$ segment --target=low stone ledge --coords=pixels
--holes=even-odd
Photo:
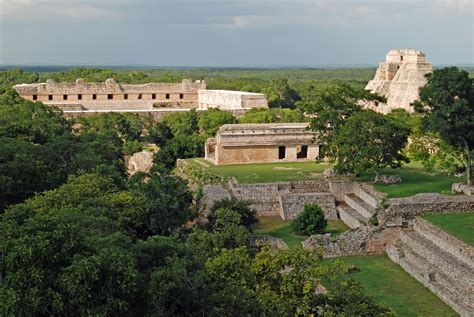
[[[434,193],[422,193],[410,197],[402,198],[394,198],[389,200],[390,207],[380,212],[379,217],[379,222],[395,222],[400,224],[405,220],[412,220],[417,216],[429,213],[442,213],[465,212],[474,212],[474,196],[451,196]]]
[[[474,269],[474,247],[467,244],[450,235],[444,231],[440,228],[421,218],[417,217],[414,221],[413,227],[415,231],[424,236],[432,242],[444,250],[452,254],[468,264],[472,268]]]

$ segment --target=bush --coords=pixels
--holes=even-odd
[[[297,234],[306,235],[311,235],[316,234],[323,233],[325,228],[327,224],[323,211],[319,205],[312,204],[304,205],[304,211],[297,216],[294,220],[291,225],[292,230]]]
[[[141,152],[143,149],[143,143],[139,141],[133,140],[128,140],[130,141],[125,141],[122,145],[122,152],[126,155],[133,155],[134,153]]]
[[[225,198],[214,202],[210,209],[208,217],[209,222],[212,228],[215,225],[217,217],[217,211],[221,209],[225,209],[233,211],[240,215],[240,225],[244,226],[249,229],[258,222],[256,215],[256,211],[250,206],[250,202],[246,201],[241,201],[234,197],[229,198]]]

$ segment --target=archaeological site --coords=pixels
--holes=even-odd
[[[221,126],[215,138],[211,138],[206,141],[205,150],[205,158],[216,165],[235,164],[243,164],[277,162],[314,161],[319,155],[319,146],[314,133],[308,129],[308,123],[276,123],[274,124],[239,124],[225,125]]]
[[[189,79],[183,79],[181,83],[120,84],[111,78],[102,83],[87,83],[78,78],[74,83],[58,83],[48,79],[45,83],[15,85],[14,88],[20,96],[28,100],[41,102],[46,105],[57,106],[67,116],[90,114],[105,112],[128,112],[140,114],[149,114],[160,117],[168,113],[186,111],[191,109],[206,110],[210,108],[216,108],[232,112],[239,116],[252,108],[259,107],[268,108],[268,102],[264,94],[237,91],[217,90],[207,90],[207,83],[203,80],[197,80],[193,82]]]
[[[382,104],[369,104],[368,107],[378,112],[387,113],[394,109],[401,108],[409,112],[414,112],[413,108],[410,104],[419,98],[419,89],[426,84],[425,74],[432,72],[432,65],[427,61],[424,53],[416,49],[399,49],[391,50],[386,56],[386,61],[380,63],[374,78],[367,85],[365,89],[382,96],[386,97],[387,102]]]

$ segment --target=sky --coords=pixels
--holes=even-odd
[[[396,48],[419,48],[434,65],[451,65],[474,64],[474,0],[0,0],[0,65],[118,65],[246,67],[298,66],[374,66],[383,60],[388,50]]]

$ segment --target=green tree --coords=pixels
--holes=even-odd
[[[5,214],[0,226],[0,256],[3,265],[2,274],[4,274],[0,291],[0,314],[4,316],[19,315],[35,315],[39,316],[58,315],[122,315],[132,311],[136,293],[138,273],[134,256],[131,252],[130,242],[109,219],[84,213],[75,209],[65,208],[52,213],[37,213],[26,207],[19,209],[12,209]]]
[[[356,89],[344,84],[335,84],[327,87],[316,92],[314,98],[304,101],[302,107],[308,114],[312,114],[311,125],[311,129],[318,133],[318,141],[322,143],[320,157],[330,157],[334,155],[338,148],[331,146],[332,141],[335,134],[350,116],[363,110],[361,105],[361,101],[383,101],[383,98],[372,94],[362,89]]]
[[[168,141],[165,144],[154,156],[154,168],[160,171],[168,171],[174,168],[176,164],[177,159],[197,157],[204,157],[204,137],[199,135],[189,135],[191,136],[183,135],[179,135]]]
[[[467,182],[469,186],[472,184],[472,160],[474,145],[474,97],[473,80],[466,71],[460,70],[456,67],[447,67],[447,68],[436,70],[426,76],[428,81],[426,85],[420,89],[420,100],[414,103],[416,111],[422,113],[424,128],[429,131],[437,133],[441,139],[451,146],[459,158],[465,165]]]
[[[147,180],[140,180],[131,185],[133,190],[144,197],[146,220],[145,226],[146,230],[140,236],[145,239],[151,235],[168,235],[180,228],[189,220],[191,219],[192,215],[190,208],[192,201],[192,195],[189,191],[186,183],[182,180],[172,175],[166,174],[151,174]]]
[[[143,241],[139,241],[136,246],[138,257],[138,263],[144,284],[145,293],[139,306],[146,307],[141,315],[171,315],[178,316],[209,315],[214,305],[214,292],[212,284],[203,263],[197,259],[192,248],[174,237],[165,237],[155,236]]]
[[[319,205],[310,204],[306,204],[303,211],[295,218],[291,224],[291,227],[294,232],[298,234],[310,236],[311,235],[324,233],[324,230],[327,225],[327,221],[325,218],[324,212]]]
[[[254,108],[247,112],[239,119],[239,123],[281,123],[300,122],[304,122],[308,120],[301,111],[297,109],[293,110],[289,109],[281,109],[275,108],[271,109],[259,108]]]
[[[163,117],[162,122],[167,125],[175,136],[182,135],[186,136],[190,136],[196,133],[199,133],[199,127],[198,125],[199,117],[196,110],[192,109],[191,111],[183,112],[170,113]]]
[[[231,197],[215,201],[210,208],[209,213],[207,217],[212,227],[214,227],[216,220],[216,214],[217,210],[224,209],[235,211],[239,217],[237,223],[249,229],[258,222],[258,218],[256,216],[256,211],[250,206],[250,202],[246,201],[239,200],[235,197]]]
[[[214,136],[222,125],[227,124],[233,124],[237,123],[237,120],[231,112],[224,111],[217,109],[210,109],[200,113],[199,116],[198,126],[201,132],[205,134],[205,136]]]
[[[355,114],[348,118],[336,133],[330,146],[333,147],[333,151],[334,155],[333,159],[336,163],[334,167],[337,172],[341,174],[348,173],[374,173],[378,176],[379,171],[383,168],[387,166],[394,168],[400,167],[404,162],[408,162],[408,159],[402,152],[406,145],[410,131],[408,127],[400,124],[393,120],[388,119],[383,115],[370,110],[366,110]]]
[[[270,97],[269,102],[269,106],[273,108],[289,108],[293,109],[295,107],[295,103],[301,99],[297,91],[290,87],[289,82],[288,84],[288,79],[284,78],[277,78],[272,80],[271,85],[272,89],[274,93],[270,91],[266,91]],[[275,100],[272,96],[276,95]]]

